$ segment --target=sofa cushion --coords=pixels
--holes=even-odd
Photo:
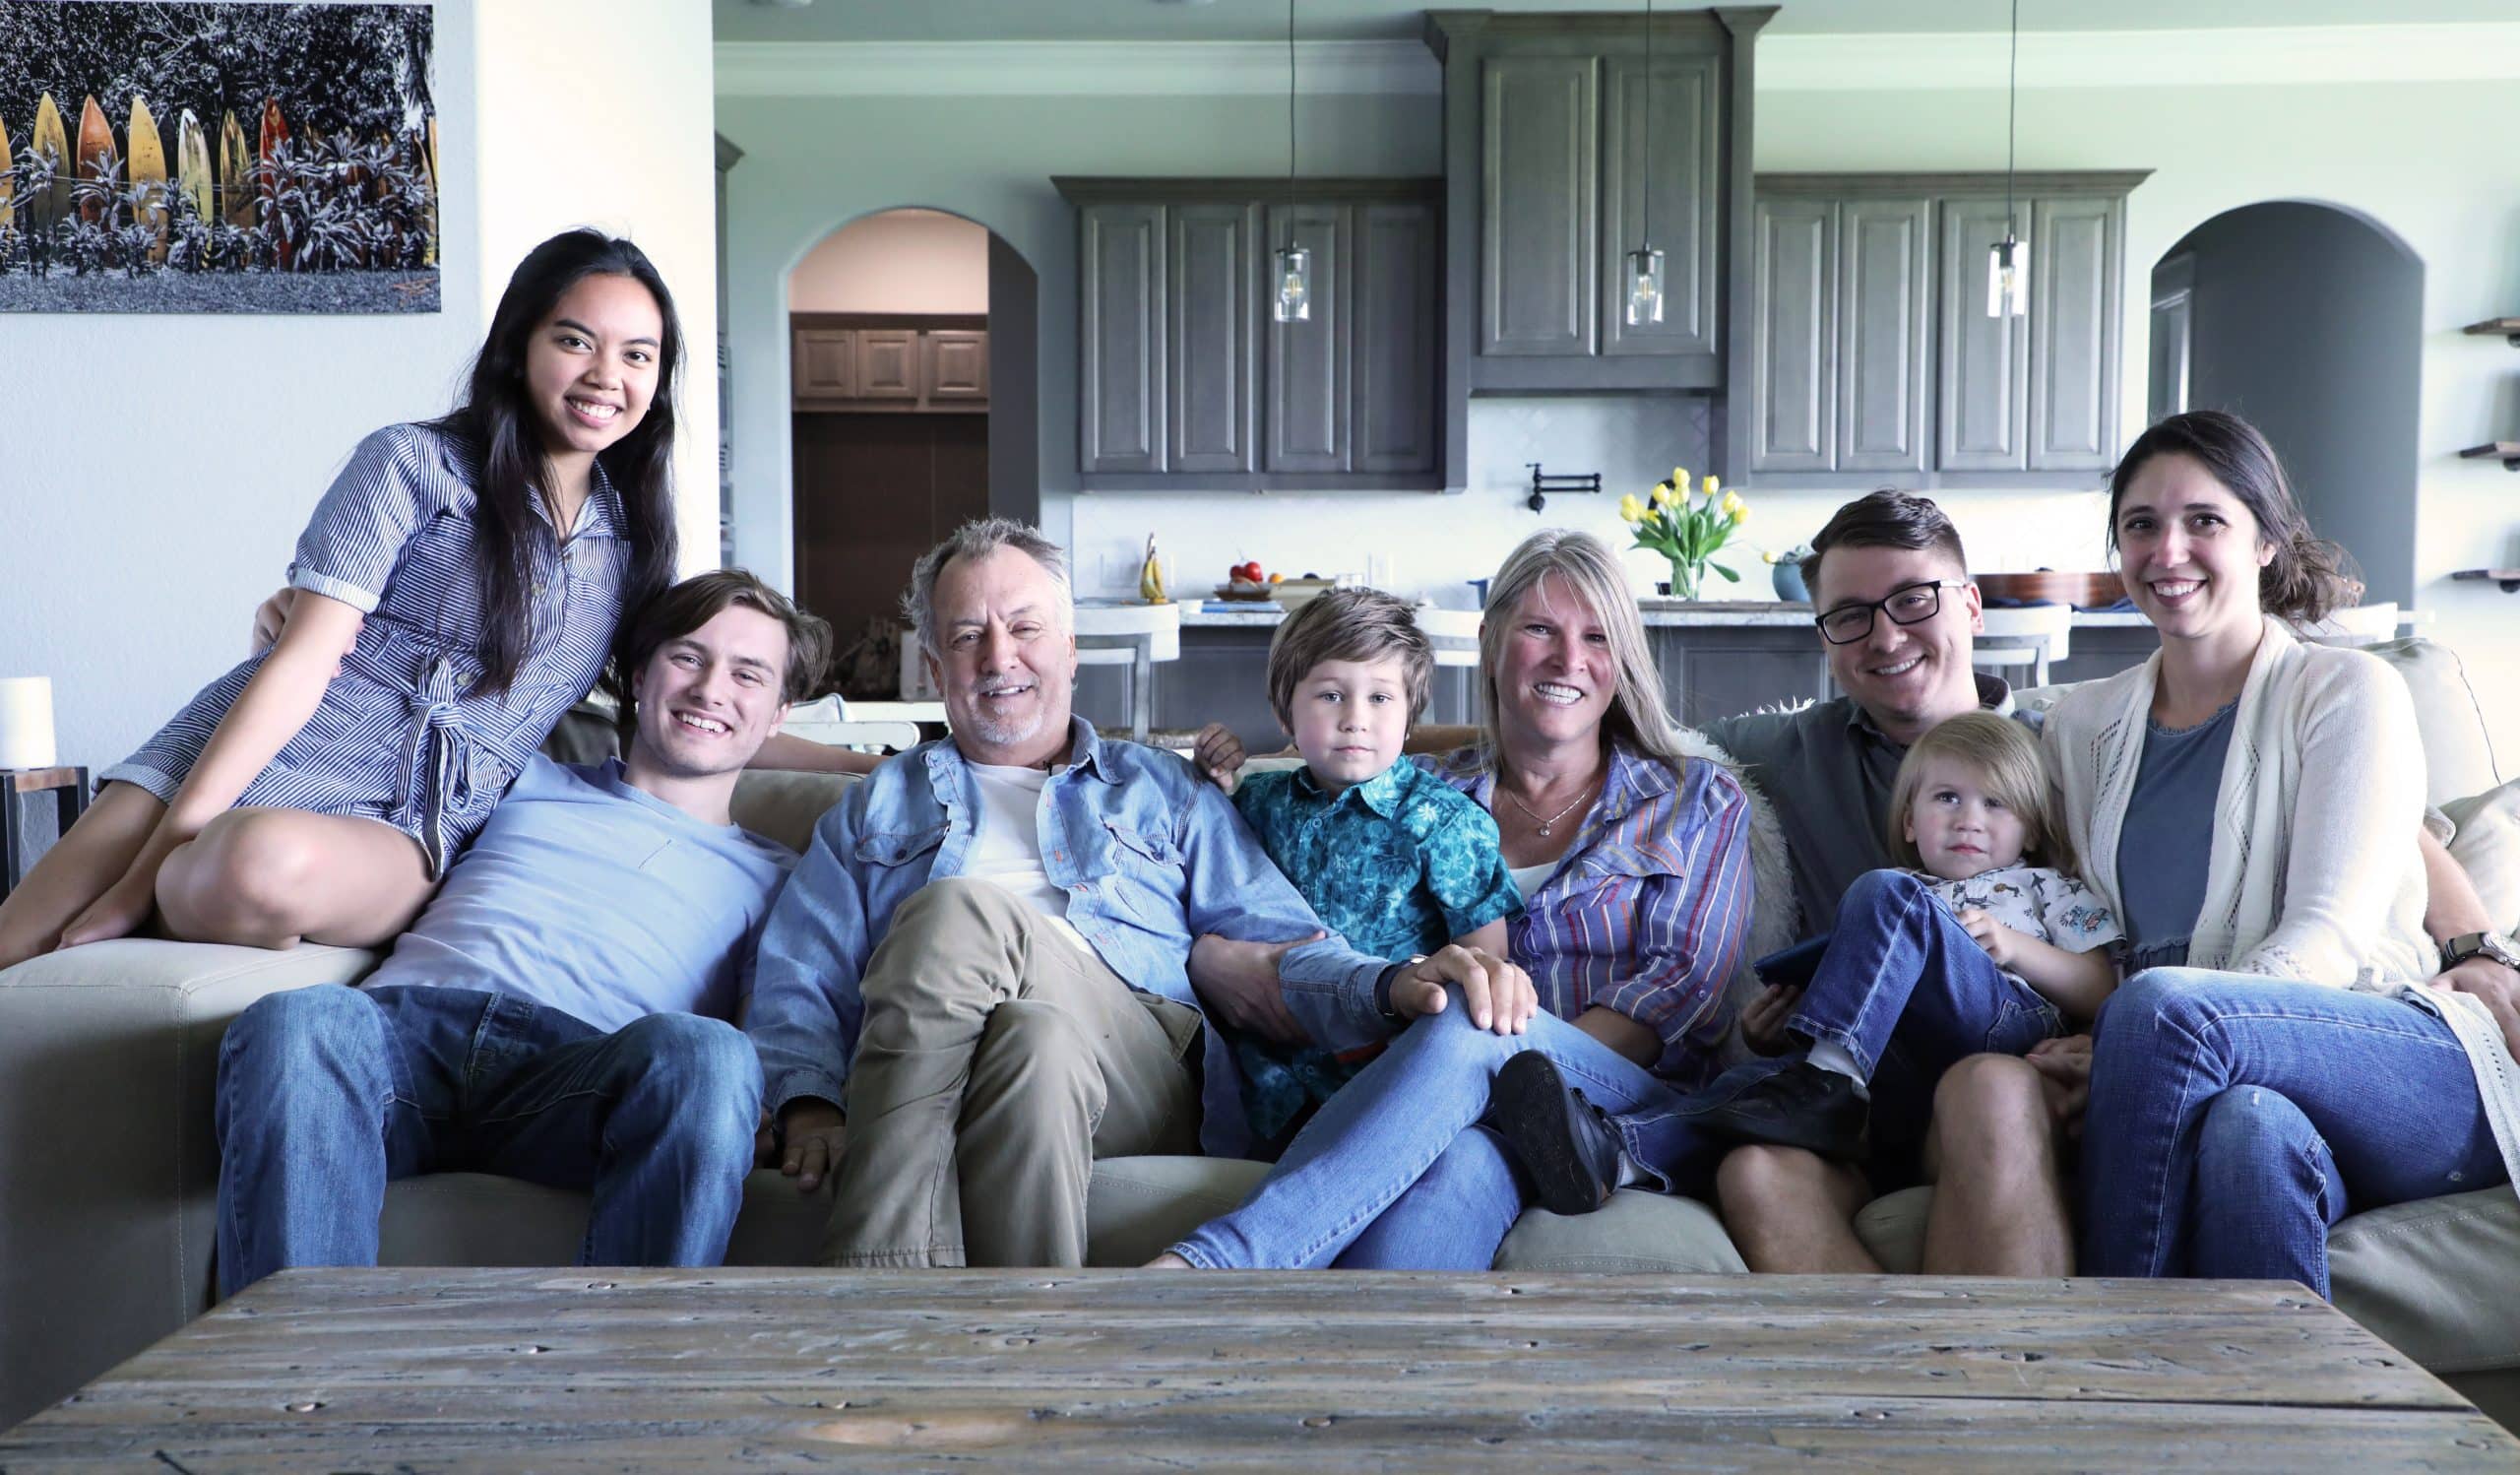
[[[391,1184],[380,1224],[380,1263],[387,1265],[555,1266],[576,1263],[589,1210],[588,1194],[487,1174],[442,1172]],[[1268,1169],[1264,1163],[1192,1157],[1137,1157],[1099,1161],[1089,1190],[1089,1257],[1095,1265],[1141,1265],[1201,1223],[1237,1206]],[[816,1262],[832,1204],[830,1187],[802,1195],[785,1175],[766,1169],[751,1173],[725,1262],[734,1265],[809,1265]]]
[[[2441,807],[2457,830],[2448,848],[2469,874],[2496,927],[2508,933],[2520,933],[2520,779],[2486,793],[2448,802]]]
[[[2520,1261],[2520,1199],[2507,1185],[2492,1188],[2409,1202],[2351,1215],[2336,1225],[2327,1237],[2331,1289],[2337,1307],[2435,1374],[2520,1369],[2520,1299],[2501,1293]],[[1877,1198],[1858,1215],[1858,1235],[1889,1272],[1918,1273],[1931,1187],[1913,1187]]]
[[[814,825],[860,776],[856,775],[751,769],[739,776],[731,804],[732,818],[742,827],[801,853],[809,846]]]
[[[2483,793],[2501,781],[2483,712],[2458,655],[2447,646],[2418,636],[2374,645],[2364,648],[2396,669],[2411,690],[2427,767],[2427,802],[2443,807],[2451,801]]]
[[[1523,1213],[1500,1247],[1493,1268],[1510,1271],[1701,1274],[1744,1272],[1746,1266],[1712,1209],[1695,1199],[1623,1188],[1593,1214],[1567,1218],[1537,1207]]]

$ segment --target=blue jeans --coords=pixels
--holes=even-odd
[[[1527,1200],[1527,1188],[1492,1132],[1477,1124],[1488,1110],[1492,1078],[1507,1058],[1526,1049],[1542,1051],[1597,1105],[1613,1114],[1630,1157],[1669,1186],[1703,1190],[1722,1147],[1697,1133],[1690,1100],[1566,1021],[1540,1013],[1523,1036],[1499,1036],[1472,1024],[1457,989],[1443,1013],[1418,1019],[1314,1116],[1246,1203],[1171,1247],[1183,1258],[1205,1268],[1486,1268]]]
[[[1879,868],[1858,878],[1845,896],[1825,953],[1787,1026],[1808,1038],[1834,1042],[1852,1054],[1869,1082],[1874,1149],[1895,1162],[1921,1150],[1938,1079],[1953,1063],[1976,1053],[2022,1055],[2041,1040],[2064,1033],[2062,1013],[2036,990],[2001,970],[1923,882],[1909,872]]]
[[[2128,979],[2105,1006],[2097,1028],[2080,1173],[2084,1203],[2081,1270],[2090,1275],[2294,1279],[2327,1296],[2326,1230],[2347,1212],[2494,1186],[2507,1178],[2466,1053],[2448,1024],[2416,1004],[2337,988],[2203,970],[2159,968]]]
[[[510,995],[439,988],[317,986],[265,996],[240,1014],[221,1042],[215,1119],[221,1149],[216,1258],[222,1297],[285,1266],[375,1264],[386,1184],[432,1171],[479,1171],[594,1193],[582,1264],[707,1266],[722,1262],[751,1165],[763,1087],[760,1065],[748,1039],[726,1022],[682,1014],[651,1014],[612,1034]]]

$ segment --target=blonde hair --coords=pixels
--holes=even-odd
[[[1926,732],[1909,750],[1898,771],[1892,793],[1886,839],[1893,858],[1906,867],[1922,869],[1922,854],[1907,834],[1925,763],[1937,758],[1951,759],[1976,773],[1990,795],[2019,816],[2025,827],[2024,858],[2069,873],[2077,869],[2071,844],[2054,803],[2054,793],[2041,745],[2025,727],[2009,718],[1982,710],[1949,719]]]
[[[1513,610],[1525,594],[1539,588],[1544,576],[1556,576],[1575,600],[1592,609],[1604,627],[1616,675],[1612,699],[1603,723],[1612,738],[1676,770],[1684,764],[1638,609],[1617,556],[1597,537],[1575,530],[1545,529],[1532,534],[1507,556],[1490,583],[1489,600],[1480,635],[1482,737],[1492,766],[1503,752],[1496,682]]]

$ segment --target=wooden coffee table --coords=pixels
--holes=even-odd
[[[263,1283],[0,1440],[0,1471],[94,1466],[187,1471],[524,1469],[923,1469],[981,1461],[1024,1470],[1185,1467],[1514,1469],[1768,1468],[1821,1461],[1879,1469],[2511,1470],[2520,1443],[2408,1360],[2300,1289],[2262,1283],[2025,1282],[1851,1278],[1057,1272],[564,1271],[462,1269],[289,1272]]]

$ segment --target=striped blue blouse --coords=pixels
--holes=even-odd
[[[620,614],[631,550],[623,504],[598,466],[575,530],[564,540],[536,537],[530,547],[533,641],[512,684],[505,692],[470,691],[482,667],[482,602],[473,547],[478,460],[464,440],[431,425],[404,424],[379,429],[361,441],[315,510],[288,572],[290,585],[349,604],[366,617],[355,646],[305,726],[236,802],[373,818],[402,829],[423,847],[433,876],[467,844],[564,712],[586,695],[604,666]],[[134,755],[104,772],[100,780],[133,783],[168,802],[262,658],[257,655],[207,686]],[[546,529],[551,519],[537,490],[532,505]]]

